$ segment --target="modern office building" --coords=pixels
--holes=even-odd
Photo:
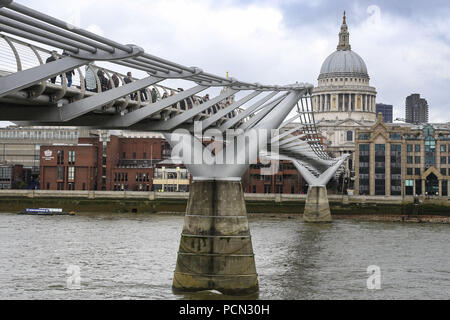
[[[376,114],[381,113],[383,117],[383,122],[386,123],[393,123],[393,107],[394,106],[385,104],[377,103],[376,106]]]
[[[406,104],[405,113],[406,111],[405,120],[408,123],[417,124],[428,123],[429,109],[428,104],[426,99],[420,98],[420,94],[412,94],[406,98]]]
[[[405,124],[387,124],[382,121],[381,115],[379,115],[378,121],[370,130],[358,129],[356,137],[355,194],[364,195],[396,196],[421,195],[431,195],[448,196],[450,192],[450,124],[423,124],[419,125]]]
[[[27,176],[26,176],[28,172],[23,170],[23,165],[0,165],[0,189],[25,189],[27,186],[25,181],[27,181]]]

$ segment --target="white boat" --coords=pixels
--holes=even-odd
[[[49,216],[56,215],[73,215],[76,213],[72,212],[64,212],[62,208],[28,208],[23,211],[18,213],[20,214],[27,215],[45,215]]]

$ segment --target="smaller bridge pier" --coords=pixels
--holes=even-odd
[[[332,220],[328,199],[326,186],[310,186],[308,190],[303,217],[303,221],[308,222],[331,222]]]
[[[194,180],[191,187],[181,239],[173,282],[173,292],[187,292],[207,290],[215,290],[228,295],[249,295],[258,292],[258,282],[251,239],[248,222],[243,190],[240,181],[209,180]]]

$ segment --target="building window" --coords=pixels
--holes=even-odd
[[[64,164],[64,150],[58,150],[57,153],[57,164]]]
[[[421,174],[421,169],[419,168],[415,168],[415,175],[420,176]]]
[[[420,144],[416,144],[415,147],[415,152],[420,152],[421,150],[421,145]]]
[[[440,172],[443,176],[446,176],[447,174],[447,169],[446,168],[442,168],[441,167]]]
[[[133,155],[133,159],[136,159],[136,152],[134,152]]]
[[[126,160],[126,152],[123,152],[122,156],[124,160],[125,158]]]
[[[413,190],[414,181],[412,180],[405,180],[405,194],[408,195],[413,195],[413,192],[414,188]]]
[[[390,133],[390,139],[395,140],[401,140],[401,135],[397,133]]]
[[[447,157],[443,156],[445,157],[440,157],[441,164],[446,164],[447,162],[446,163]]]
[[[82,186],[82,190],[86,190],[86,183],[83,183]]]
[[[441,145],[440,148],[441,153],[442,152],[446,152],[446,145]]]
[[[69,181],[73,181],[75,176],[75,167],[69,167],[68,170],[68,179]]]
[[[75,151],[69,151],[69,154],[68,163],[73,165],[74,163],[75,165]]]
[[[421,162],[421,157],[419,156],[415,156],[415,164],[420,164]]]
[[[436,161],[436,142],[434,138],[434,130],[432,126],[431,125],[427,125],[424,129],[425,143],[425,168],[429,169],[428,168],[435,165]]]
[[[58,167],[57,170],[57,180],[64,180],[64,167]]]
[[[47,182],[47,184],[46,189],[49,190],[50,190],[50,182]]]
[[[143,154],[143,159],[147,159],[147,155],[145,151]]]
[[[413,162],[413,157],[411,156],[407,156],[407,164],[412,164]]]
[[[401,144],[391,144],[391,195],[401,195],[402,178],[401,175],[402,171],[401,170],[402,165],[401,164]]]
[[[412,152],[413,150],[413,145],[409,144],[407,146],[407,152]]]
[[[347,141],[353,141],[353,132],[351,131],[347,131]]]
[[[385,185],[386,176],[385,174],[386,168],[386,163],[385,161],[386,157],[385,148],[386,148],[385,144],[376,144],[375,147],[375,195],[384,195],[386,194]]]
[[[407,175],[413,175],[413,168],[407,168]]]
[[[370,133],[360,133],[359,136],[359,140],[370,140]]]

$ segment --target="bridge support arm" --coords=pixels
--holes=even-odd
[[[43,80],[49,79],[53,77],[81,66],[87,64],[88,61],[72,57],[65,57],[65,58],[22,71],[11,74],[0,78],[0,98],[12,93],[39,83]]]

